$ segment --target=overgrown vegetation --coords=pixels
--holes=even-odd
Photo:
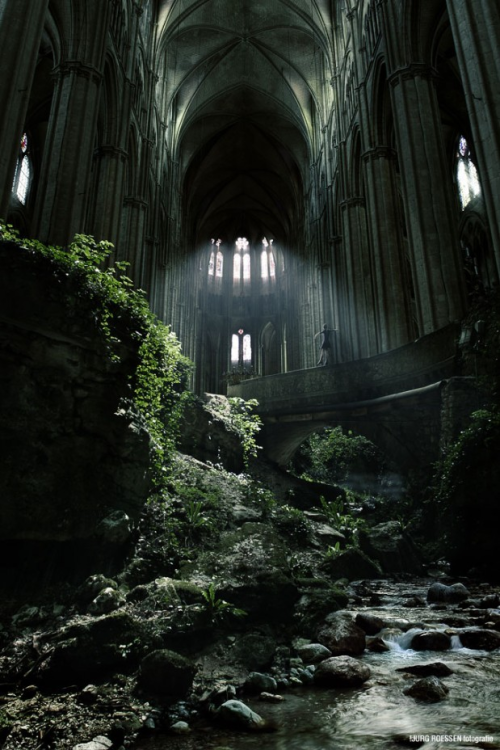
[[[479,410],[472,414],[470,426],[463,430],[438,464],[430,494],[427,500],[424,523],[427,529],[435,529],[431,546],[436,557],[443,556],[451,562],[454,570],[461,573],[468,572],[471,567],[485,567],[491,570],[496,570],[497,550],[496,536],[490,530],[497,527],[500,520],[500,510],[496,497],[496,488],[500,481],[500,467],[498,460],[500,449],[500,411],[494,407]]]
[[[295,455],[290,467],[293,472],[302,478],[327,483],[337,483],[346,481],[351,473],[364,472],[376,475],[380,473],[383,467],[383,459],[377,448],[364,436],[355,434],[351,431],[344,432],[341,426],[331,428],[327,428],[317,433],[312,434],[301,446]]]
[[[216,412],[217,416],[231,428],[237,435],[242,445],[244,464],[248,466],[249,459],[257,456],[260,446],[258,445],[256,437],[262,426],[262,422],[259,416],[254,413],[254,409],[258,406],[258,402],[254,399],[245,400],[238,397],[231,397],[226,400],[212,403],[212,407]]]
[[[0,239],[14,243],[35,264],[43,264],[64,286],[63,292],[68,301],[73,297],[78,305],[78,313],[85,311],[101,336],[105,353],[111,364],[118,365],[121,361],[123,346],[135,348],[137,360],[135,370],[130,376],[130,401],[138,410],[152,437],[153,443],[152,459],[153,477],[156,484],[161,484],[174,448],[184,404],[189,395],[187,391],[187,381],[191,366],[189,360],[181,354],[181,347],[174,334],[151,312],[144,292],[133,288],[133,281],[125,275],[127,263],[116,261],[110,266],[113,245],[107,241],[96,242],[93,237],[78,234],[67,248],[45,245],[37,240],[21,238],[14,228],[0,220]],[[130,404],[124,403],[122,413],[130,412]]]

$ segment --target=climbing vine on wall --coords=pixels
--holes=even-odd
[[[113,252],[113,244],[103,241],[97,242],[91,237],[78,233],[68,247],[49,246],[35,240],[21,238],[13,227],[0,220],[0,239],[15,244],[27,262],[37,269],[41,266],[60,282],[67,304],[75,307],[78,315],[86,315],[95,327],[103,343],[104,356],[108,358],[110,366],[119,366],[126,350],[135,354],[135,365],[129,375],[131,403],[146,426],[152,438],[152,460],[153,478],[157,484],[161,482],[176,443],[176,438],[185,402],[188,398],[187,381],[191,366],[190,361],[182,355],[180,344],[175,335],[151,312],[144,291],[133,288],[133,283],[125,274],[127,263],[120,262],[109,263]],[[130,405],[123,404],[123,412],[131,413]]]

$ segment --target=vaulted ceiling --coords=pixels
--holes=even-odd
[[[333,69],[333,36],[330,0],[162,0],[159,10],[159,53],[164,73],[160,85],[170,131],[168,135],[173,155],[180,168],[185,213],[193,241],[202,241],[214,235],[260,237],[265,234],[283,241],[289,240],[302,214],[309,165],[313,155],[314,130],[324,125],[331,108],[332,88],[328,85]]]

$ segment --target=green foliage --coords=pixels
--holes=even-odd
[[[247,400],[237,397],[231,397],[212,406],[217,415],[223,422],[227,423],[228,427],[234,431],[240,440],[243,450],[244,463],[247,467],[250,457],[256,457],[260,447],[257,443],[256,437],[262,426],[262,422],[259,416],[252,411],[258,406],[258,402],[254,399]]]
[[[104,241],[96,242],[93,237],[77,234],[68,247],[45,246],[37,240],[21,239],[12,226],[0,221],[0,239],[15,243],[34,264],[44,263],[55,278],[62,282],[62,291],[66,296],[76,298],[77,314],[87,313],[101,335],[106,354],[111,364],[120,364],[124,345],[136,347],[137,365],[130,379],[130,400],[139,411],[153,439],[152,464],[154,481],[158,486],[163,482],[169,460],[173,453],[183,408],[187,398],[186,387],[191,364],[181,353],[180,345],[173,333],[151,313],[144,291],[133,289],[133,282],[124,274],[127,264],[122,262],[109,263],[113,250],[112,244]],[[125,403],[118,413],[131,413]]]
[[[292,471],[305,479],[331,483],[335,483],[345,481],[351,471],[364,470],[379,473],[382,467],[382,457],[377,448],[365,436],[355,435],[350,429],[346,434],[340,427],[328,428],[320,432],[312,434],[301,446],[294,457],[291,466]]]
[[[217,623],[225,619],[229,616],[236,617],[242,617],[247,615],[246,611],[238,608],[234,605],[226,601],[218,596],[215,584],[211,583],[207,588],[201,592],[205,602],[207,611],[212,622]]]
[[[346,507],[343,500],[339,498],[333,501],[328,502],[322,495],[320,501],[321,510],[327,518],[329,523],[337,530],[346,536],[347,546],[357,546],[359,531],[364,528],[366,524],[364,520],[353,515]],[[332,553],[339,551],[340,546],[337,542]]]
[[[311,532],[311,522],[300,509],[287,505],[282,505],[277,507],[272,511],[271,516],[272,523],[279,531],[287,535],[290,540],[302,543],[309,539]]]
[[[466,318],[463,322],[464,328],[468,328],[471,332],[471,338],[468,344],[461,349],[462,369],[464,374],[474,377],[476,384],[499,404],[500,398],[500,289],[495,288],[484,291],[473,299]],[[483,330],[479,333],[476,327],[481,320]]]

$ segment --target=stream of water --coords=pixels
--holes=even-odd
[[[451,631],[450,618],[467,619],[467,613],[449,609],[443,611],[422,607],[409,609],[401,607],[403,599],[415,595],[425,596],[429,581],[412,584],[394,584],[387,582],[372,582],[381,603],[375,607],[356,607],[358,611],[370,612],[398,624],[404,621],[417,625],[406,632],[392,628],[381,633],[390,650],[383,653],[366,652],[361,658],[372,670],[372,677],[363,687],[353,690],[328,690],[311,687],[295,688],[284,693],[284,701],[276,704],[261,703],[258,699],[242,698],[254,711],[276,723],[276,732],[261,734],[228,734],[212,727],[194,731],[186,738],[159,737],[136,745],[135,750],[268,750],[345,750],[408,747],[421,747],[434,749],[476,747],[500,749],[500,649],[490,652],[462,648],[458,635],[452,638],[452,648],[442,652],[414,651],[408,647],[413,634],[424,629],[441,629]],[[403,690],[418,678],[397,669],[404,666],[443,661],[454,672],[441,680],[449,689],[448,697],[437,703],[424,703],[404,694]]]

